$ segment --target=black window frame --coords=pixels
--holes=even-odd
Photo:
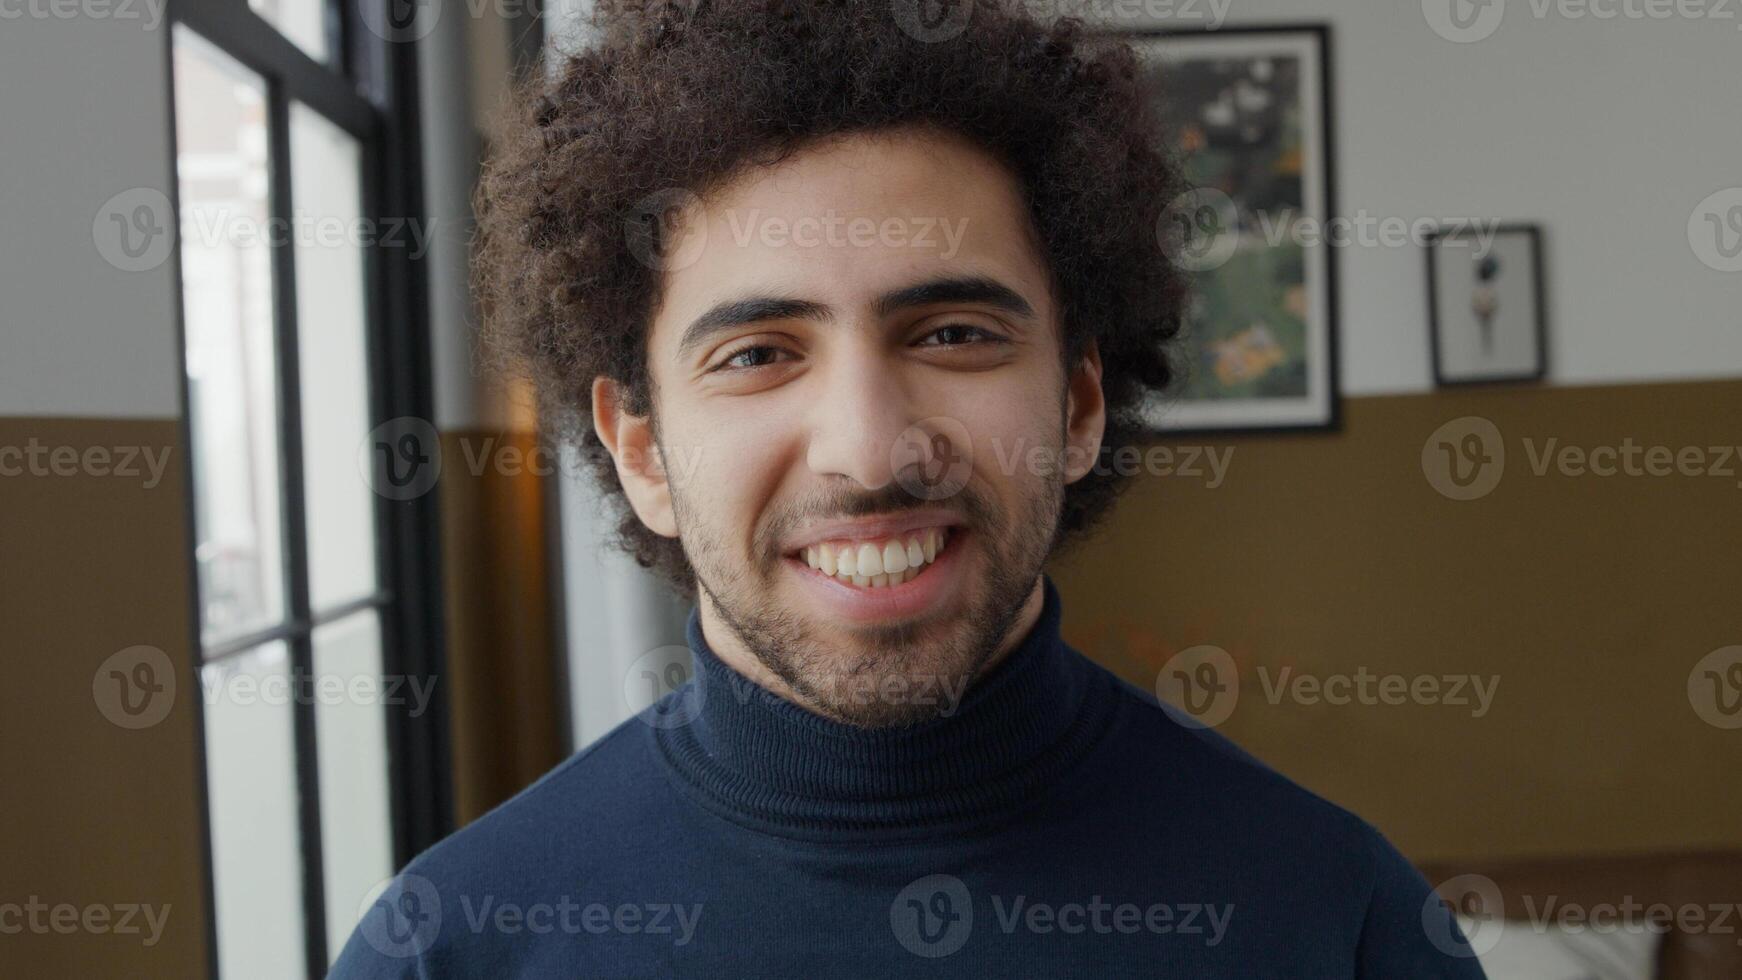
[[[272,271],[285,610],[280,625],[206,645],[197,565],[191,561],[190,635],[194,640],[192,690],[198,690],[203,666],[278,639],[289,648],[292,682],[313,674],[312,635],[318,626],[371,607],[379,612],[383,674],[425,686],[436,694],[420,713],[406,701],[384,705],[394,871],[453,829],[447,698],[438,682],[445,666],[437,492],[400,500],[374,494],[378,591],[315,616],[309,603],[294,249],[289,241],[271,242]],[[180,185],[175,117],[174,26],[184,26],[264,80],[269,128],[269,211],[274,219],[291,215],[289,115],[291,102],[300,102],[359,141],[364,218],[429,220],[423,206],[417,44],[381,38],[365,26],[363,4],[384,15],[391,0],[323,0],[327,62],[312,57],[241,0],[169,0],[164,36],[171,167],[168,194],[179,222]],[[401,418],[434,419],[426,269],[408,248],[372,247],[364,249],[370,424]],[[294,697],[293,714],[305,955],[310,978],[323,977],[329,969],[325,911],[314,704]],[[188,554],[197,543],[195,467],[180,249],[171,251],[181,377]],[[203,702],[195,697],[208,974],[220,976]]]

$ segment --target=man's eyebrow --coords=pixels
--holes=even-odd
[[[682,357],[701,344],[711,335],[751,323],[773,320],[798,319],[828,320],[834,317],[833,311],[829,307],[809,301],[763,296],[724,302],[711,308],[690,324],[680,341],[678,352]]]
[[[991,306],[1022,317],[1032,317],[1034,312],[1031,305],[1014,290],[989,277],[957,277],[932,280],[888,292],[876,300],[872,309],[881,318],[908,308],[944,303],[970,303]],[[803,319],[827,322],[835,318],[834,311],[826,305],[810,301],[769,296],[759,296],[722,302],[695,319],[686,329],[679,343],[678,354],[684,356],[705,342],[707,338],[720,332],[763,321]]]
[[[1032,317],[1034,312],[1030,304],[1014,290],[993,279],[986,277],[960,277],[933,280],[890,292],[879,298],[873,308],[879,316],[886,316],[906,308],[941,303],[971,303],[991,306],[1022,317]]]

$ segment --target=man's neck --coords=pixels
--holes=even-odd
[[[808,701],[750,651],[721,616],[710,593],[698,585],[697,592],[701,626],[707,646],[721,662],[765,689],[806,710],[829,717],[829,713]],[[1038,575],[1017,616],[991,656],[979,667],[974,680],[984,675],[999,663],[1028,636],[1042,612],[1045,592],[1042,580]]]

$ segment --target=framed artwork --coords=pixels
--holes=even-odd
[[[1137,50],[1192,190],[1170,205],[1158,229],[1173,261],[1194,278],[1181,344],[1182,377],[1174,390],[1146,405],[1146,417],[1157,431],[1308,430],[1336,428],[1339,406],[1336,360],[1336,255],[1324,232],[1334,214],[1329,27],[1321,25],[1121,33]]]
[[[1431,235],[1427,246],[1430,341],[1436,383],[1441,386],[1542,380],[1546,373],[1546,318],[1540,226],[1535,225],[1503,225],[1493,230],[1492,240],[1485,242],[1473,232]]]

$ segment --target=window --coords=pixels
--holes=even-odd
[[[427,353],[421,338],[419,274],[405,229],[419,212],[407,174],[415,122],[415,54],[360,27],[373,12],[339,0],[186,0],[175,9],[171,45],[184,347],[212,903],[213,964],[220,978],[322,977],[366,909],[373,888],[449,828],[435,588],[433,498],[373,493],[367,474],[371,433],[395,418],[428,417]]]

